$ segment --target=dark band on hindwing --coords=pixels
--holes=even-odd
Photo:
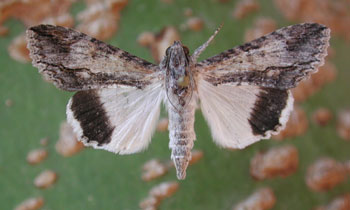
[[[260,92],[257,96],[257,101],[256,101],[252,110],[250,114],[249,121],[251,127],[254,135],[260,135],[265,136],[266,132],[271,130],[276,131],[280,125],[280,119],[283,111],[286,107],[289,96],[288,94],[288,90],[284,90],[269,88],[262,88]]]
[[[113,132],[114,128],[111,124],[102,103],[101,104],[100,98],[95,90],[91,90],[89,91],[82,91],[78,92],[73,96],[72,100],[71,109],[74,115],[74,117],[80,124],[81,128],[83,132],[83,137],[87,138],[87,142],[94,141],[98,142],[98,146],[109,143],[111,140],[111,136]]]

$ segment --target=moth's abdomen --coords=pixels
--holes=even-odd
[[[193,147],[196,136],[194,130],[195,99],[191,99],[191,100],[186,106],[179,110],[176,110],[171,104],[168,106],[169,120],[169,135],[170,139],[169,146],[172,151],[171,158],[174,162],[177,173],[178,179],[184,179],[186,175],[186,169],[191,158],[191,150]]]

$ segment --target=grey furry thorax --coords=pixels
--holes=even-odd
[[[191,68],[193,67],[191,58],[189,54],[189,49],[185,46],[182,45],[180,41],[175,41],[173,45],[166,49],[166,53],[164,57],[159,66],[161,71],[165,73],[165,83],[166,93],[169,100],[170,106],[179,111],[190,101],[195,87],[193,71],[192,73]]]

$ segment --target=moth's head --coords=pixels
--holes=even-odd
[[[164,59],[166,59],[167,65],[169,67],[175,70],[185,71],[185,67],[189,66],[189,61],[190,57],[189,53],[189,49],[185,46],[179,41],[175,41],[174,44],[167,48],[166,53]]]
[[[173,104],[177,104],[183,107],[191,101],[192,94],[194,87],[193,79],[192,78],[192,74],[190,70],[190,62],[191,62],[189,53],[189,49],[185,46],[179,41],[175,41],[173,45],[172,45],[166,50],[166,54],[162,62],[161,66],[166,72],[166,86],[167,96],[171,104],[175,107],[177,107]]]
[[[172,45],[166,50],[166,54],[163,61],[168,74],[171,78],[175,80],[178,86],[183,87],[187,87],[189,84],[189,80],[190,80],[189,76],[190,72],[189,73],[190,60],[189,49],[185,46],[179,41],[175,41],[173,45]]]

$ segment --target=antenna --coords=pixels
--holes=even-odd
[[[195,50],[191,57],[192,63],[196,63],[198,58],[203,51],[207,48],[210,43],[218,33],[221,29],[223,26],[223,22],[215,31],[213,35],[209,37],[209,39],[203,44]]]

